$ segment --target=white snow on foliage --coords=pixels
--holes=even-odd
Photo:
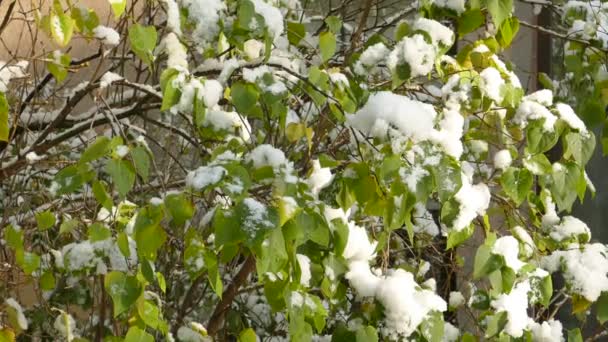
[[[556,109],[558,114],[560,118],[566,122],[571,128],[575,129],[584,134],[587,134],[587,129],[584,123],[576,114],[573,109],[569,105],[562,103],[556,103]]]
[[[332,182],[333,176],[329,167],[322,168],[319,160],[312,160],[313,169],[307,181],[310,190],[315,196],[318,195],[321,190],[326,187]]]
[[[465,11],[465,0],[431,0],[430,2],[439,7],[445,8],[453,10],[459,14]]]
[[[457,308],[464,304],[465,303],[465,299],[461,292],[457,291],[451,291],[449,295],[449,306],[452,308]]]
[[[120,40],[120,36],[117,31],[107,26],[99,25],[93,29],[93,33],[96,38],[101,40],[104,45],[115,46],[119,44]]]
[[[204,120],[202,124],[205,127],[211,127],[216,130],[221,131],[227,131],[233,134],[237,135],[245,141],[249,140],[251,128],[246,118],[242,117],[236,112],[227,112],[219,110],[211,110],[206,112]]]
[[[272,146],[267,144],[263,144],[258,146],[249,153],[247,159],[250,160],[255,168],[260,168],[265,166],[269,166],[273,168],[273,170],[278,171],[288,163],[288,162],[283,151]]]
[[[380,42],[370,46],[361,54],[358,60],[355,64],[354,69],[355,73],[359,75],[364,75],[368,72],[366,69],[375,67],[380,62],[385,59],[389,52],[388,48],[384,44]]]
[[[167,62],[167,68],[173,68],[179,70],[184,70],[188,69],[187,52],[185,48],[180,41],[178,37],[175,33],[171,32],[165,36],[160,45],[164,50],[168,57]]]
[[[501,88],[506,84],[500,73],[496,68],[492,67],[488,67],[480,73],[481,81],[481,88],[487,96],[498,104],[502,103],[503,97],[501,93]]]
[[[441,43],[445,46],[449,46],[453,43],[454,39],[454,32],[449,28],[434,20],[423,18],[418,18],[413,22],[412,27],[413,31],[419,30],[428,33],[431,38],[433,44],[437,44]]]
[[[504,170],[508,168],[511,164],[512,162],[512,158],[509,150],[505,149],[504,149],[497,152],[494,157],[494,167],[497,169]]]
[[[540,323],[535,322],[530,325],[530,329],[532,336],[534,342],[558,342],[563,341],[562,329],[563,329],[561,322],[557,320],[550,319],[550,320]]]
[[[599,243],[594,243],[585,245],[580,247],[576,244],[570,245],[567,250],[561,250],[555,251],[550,255],[543,258],[541,264],[543,268],[552,273],[561,269],[566,280],[573,292],[582,295],[587,300],[591,302],[595,302],[603,291],[608,291],[608,247]]]
[[[491,302],[491,306],[498,312],[507,312],[507,323],[505,326],[504,331],[512,337],[521,337],[531,321],[531,318],[527,315],[528,301],[528,293],[531,289],[529,281],[526,280],[514,286],[514,287],[509,294],[501,293],[496,299]]]
[[[525,263],[518,259],[519,248],[519,244],[517,240],[512,236],[503,236],[505,237],[498,238],[495,242],[492,251],[493,254],[502,255],[505,261],[505,264],[514,271],[518,272],[521,267],[525,265]]]
[[[588,239],[591,237],[591,232],[587,225],[582,221],[572,216],[566,216],[562,218],[560,223],[554,227],[550,234],[551,238],[557,241],[562,241],[569,238],[576,237],[580,235],[587,235]]]
[[[123,255],[119,248],[117,243],[111,239],[92,242],[89,240],[71,243],[64,246],[61,251],[63,258],[63,266],[70,271],[78,271],[86,269],[90,269],[94,270],[96,274],[106,274],[108,269],[105,259],[109,260],[110,270],[127,271],[130,265],[137,265],[137,255],[135,247],[135,241],[128,237],[130,255],[128,259]]]
[[[411,37],[405,37],[396,45],[387,58],[387,65],[394,73],[397,67],[405,62],[408,64],[410,71],[410,77],[424,76],[428,74],[432,71],[436,57],[436,48],[431,44],[427,43],[422,34],[416,34]]]
[[[384,319],[379,330],[385,336],[391,339],[398,339],[407,337],[412,334],[431,311],[447,311],[447,303],[440,297],[430,290],[421,288],[411,273],[402,269],[390,270],[383,276],[379,270],[373,272],[368,263],[374,259],[377,242],[370,242],[365,228],[358,226],[352,221],[347,221],[347,225],[349,230],[348,239],[343,255],[348,264],[348,271],[345,276],[360,297],[375,297],[382,305],[384,309]],[[341,217],[345,222],[348,215],[340,209],[328,212],[332,217]]]
[[[542,89],[528,95],[523,98],[523,100],[534,101],[544,106],[551,106],[553,103],[553,93],[551,90],[547,89]]]
[[[221,12],[226,11],[226,2],[221,0],[207,0],[203,1],[199,0],[180,0],[183,7],[188,9],[188,17],[195,24],[195,28],[192,34],[195,42],[211,42],[216,38],[220,31],[220,26],[219,24]]]
[[[274,41],[283,33],[284,27],[284,20],[281,11],[277,8],[271,5],[263,0],[251,0],[254,5],[255,11],[264,18],[265,23]]]
[[[296,254],[296,258],[301,272],[300,275],[300,284],[307,287],[309,285],[311,277],[310,262],[310,258],[308,258],[308,256],[301,254]]]
[[[58,333],[67,341],[71,341],[75,338],[74,332],[76,325],[74,318],[69,314],[62,311],[56,318],[54,322],[53,326]]]
[[[415,205],[412,220],[413,218],[413,231],[416,233],[425,233],[431,236],[435,236],[439,234],[439,228],[436,223],[431,213],[426,209],[426,205],[418,201]]]
[[[103,89],[114,83],[114,82],[123,80],[123,77],[115,73],[107,71],[100,79],[100,83],[99,85],[100,89]]]
[[[489,205],[491,197],[490,191],[486,184],[480,183],[473,185],[470,182],[469,178],[462,174],[462,185],[455,198],[460,204],[460,210],[452,225],[452,229],[459,231],[465,228],[479,215],[484,215]]]
[[[353,127],[361,131],[365,134],[374,136],[380,138],[386,138],[387,134],[394,135],[394,133],[399,133],[417,142],[429,139],[434,129],[434,121],[437,115],[432,105],[427,104],[399,95],[387,91],[383,91],[372,94],[365,105],[355,114],[347,117],[348,123]]]
[[[17,325],[18,323],[20,329],[25,330],[29,329],[28,328],[28,321],[23,312],[23,310],[20,304],[13,298],[8,298],[5,300],[5,304],[14,310],[17,320]]]
[[[513,122],[523,127],[527,124],[529,120],[537,120],[544,119],[543,128],[544,132],[551,132],[554,130],[554,126],[557,119],[557,117],[551,113],[549,109],[537,102],[529,100],[523,100],[519,106],[514,117],[513,118]]]
[[[217,184],[223,177],[227,172],[223,167],[219,166],[202,166],[197,169],[193,171],[190,171],[186,177],[186,185],[191,187],[196,190],[200,190],[207,187],[207,186]]]

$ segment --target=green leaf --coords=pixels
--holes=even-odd
[[[287,24],[287,36],[288,40],[292,45],[297,46],[301,40],[305,37],[306,33],[306,30],[305,25],[297,22],[292,22],[288,21]]]
[[[95,180],[92,184],[92,191],[96,200],[98,201],[98,203],[108,210],[112,210],[111,209],[113,205],[112,199],[107,192],[107,191],[104,185],[101,181],[97,180]]]
[[[474,231],[473,225],[470,225],[459,231],[451,230],[448,233],[447,245],[447,249],[451,249],[461,244],[467,240],[471,237]]]
[[[41,289],[48,291],[52,290],[54,289],[56,285],[56,281],[55,277],[52,272],[53,271],[47,271],[41,276],[39,282]]]
[[[75,22],[78,31],[86,35],[92,36],[94,30],[99,24],[99,19],[96,13],[93,9],[89,9],[83,7],[71,10],[71,15]]]
[[[473,32],[483,24],[485,20],[485,17],[480,9],[471,9],[462,13],[458,18],[458,22],[457,27],[459,36],[462,37],[469,33]]]
[[[153,336],[145,331],[135,326],[132,326],[128,331],[125,337],[124,342],[153,342],[155,341]]]
[[[337,45],[336,40],[334,33],[330,32],[324,32],[319,35],[319,47],[321,55],[321,59],[324,64],[328,60],[335,54]]]
[[[4,93],[0,92],[0,141],[8,141],[10,133],[9,112],[9,108],[8,103],[4,94]]]
[[[376,329],[372,326],[362,326],[357,330],[356,335],[356,342],[378,342],[378,334]]]
[[[127,0],[109,0],[114,16],[116,20],[123,14],[126,8],[127,2]],[[130,341],[125,341],[128,342]]]
[[[536,154],[543,153],[551,149],[557,143],[559,136],[556,132],[548,132],[544,130],[543,125],[543,120],[536,120],[529,123],[526,130],[526,135],[528,144],[526,148],[529,154]]]
[[[102,241],[107,239],[111,237],[111,231],[106,227],[102,224],[98,222],[96,222],[89,226],[88,231],[88,237],[91,242]]]
[[[50,28],[52,36],[58,44],[62,47],[66,46],[70,41],[72,37],[74,29],[75,23],[73,19],[69,15],[61,13],[53,13],[50,17]]]
[[[154,58],[153,51],[155,49],[157,42],[157,32],[154,26],[144,26],[139,24],[135,24],[129,28],[129,39],[133,52],[146,64],[150,66]]]
[[[113,301],[114,313],[114,317],[117,317],[124,312],[127,312],[140,296],[143,290],[139,281],[136,276],[129,276],[122,272],[118,271],[113,271],[105,275],[104,286],[107,292],[111,297]]]
[[[170,109],[179,102],[181,95],[181,91],[174,86],[172,80],[177,76],[179,72],[174,69],[168,69],[163,72],[161,79],[161,88],[163,92],[163,98],[160,110],[162,111],[166,111]]]
[[[151,159],[149,154],[146,148],[142,146],[138,146],[130,151],[132,157],[136,172],[139,174],[144,182],[148,181],[150,165],[151,163]]]
[[[41,231],[47,230],[55,225],[56,219],[55,215],[49,211],[44,211],[42,212],[36,213],[36,215],[35,216],[38,228]]]
[[[34,253],[26,252],[22,250],[17,250],[15,254],[17,263],[22,269],[26,275],[30,275],[39,268],[41,259],[40,256]]]
[[[271,248],[262,248],[261,247],[256,259],[256,269],[261,277],[268,272],[277,273],[288,263],[288,255],[285,246],[285,242],[282,230],[280,229],[273,229],[268,238],[268,245],[273,247]]]
[[[248,328],[240,332],[238,339],[238,342],[256,342],[257,340],[257,336],[255,332],[252,328]]]
[[[151,302],[146,300],[147,301],[140,301],[137,307],[139,316],[146,325],[154,329],[158,327],[160,320],[160,311],[158,307]]]
[[[431,342],[440,342],[443,340],[444,332],[444,324],[443,315],[439,312],[433,312],[427,316],[429,317],[422,322],[420,329],[426,341]]]
[[[179,226],[183,225],[187,220],[191,219],[194,213],[194,208],[192,203],[187,197],[184,193],[173,193],[166,196],[164,201],[167,209],[174,223]]]
[[[9,225],[4,228],[4,239],[9,247],[13,248],[15,250],[19,250],[23,249],[23,230],[14,228],[12,225]]]
[[[568,330],[567,339],[568,342],[583,342],[583,340],[581,332],[579,328],[574,328],[576,329]]]
[[[158,249],[163,245],[167,237],[167,235],[161,226],[160,223],[163,218],[163,212],[161,206],[146,206],[139,211],[134,226],[134,236],[137,246],[137,251],[139,256],[152,261],[156,259]]]
[[[338,35],[342,26],[342,21],[339,17],[335,16],[328,16],[325,20],[325,22],[330,31],[334,34]]]
[[[569,158],[571,155],[577,163],[583,166],[591,159],[596,143],[595,137],[592,132],[588,131],[588,136],[583,136],[582,134],[575,132],[571,132],[567,134],[564,138],[564,158]]]
[[[507,311],[502,311],[491,316],[487,317],[487,327],[485,336],[488,338],[498,335],[502,331],[505,326],[507,322]]]
[[[596,309],[597,311],[596,315],[597,319],[600,324],[604,324],[608,319],[608,292],[602,292],[602,293],[596,302]]]
[[[541,279],[540,284],[540,291],[541,297],[539,300],[540,303],[547,308],[548,308],[553,294],[553,288],[552,279],[550,275]]]
[[[486,276],[495,271],[501,268],[505,265],[504,258],[499,255],[492,254],[492,248],[484,244],[479,247],[476,254],[474,264],[474,279],[478,279],[482,277]]]
[[[504,171],[500,179],[500,184],[507,195],[519,206],[526,198],[533,184],[533,176],[531,172],[526,169],[519,169],[514,167],[510,167],[505,171]]]
[[[513,9],[513,0],[487,0],[487,7],[488,11],[492,17],[495,27],[500,27],[504,20],[510,16]]]
[[[82,154],[79,161],[81,163],[85,163],[93,161],[98,159],[108,154],[110,150],[110,145],[111,139],[105,136],[99,136],[95,142],[88,146]]]
[[[124,198],[128,192],[132,189],[135,181],[135,172],[132,165],[129,161],[122,159],[110,159],[106,164],[105,170],[111,177],[117,189],[120,196]]]
[[[535,175],[541,175],[550,174],[552,171],[552,166],[545,154],[540,153],[530,157],[524,158],[522,160],[524,167]]]
[[[240,113],[247,114],[251,112],[255,106],[259,97],[259,93],[254,85],[241,82],[236,82],[231,88],[231,93],[232,101],[236,109]]]
[[[500,27],[499,31],[496,37],[498,42],[503,48],[507,48],[511,43],[519,30],[520,25],[519,20],[515,17],[511,17],[504,20]]]
[[[46,65],[50,73],[54,76],[58,83],[60,83],[67,77],[68,73],[68,68],[71,62],[71,57],[66,54],[62,54],[57,51],[57,55],[54,53],[49,54],[47,58],[49,59]]]
[[[573,203],[577,196],[577,192],[580,196],[581,191],[584,192],[586,185],[584,174],[579,166],[572,162],[562,163],[558,169],[553,171],[552,178],[552,182],[550,187],[551,193],[560,211],[565,210],[570,211]]]

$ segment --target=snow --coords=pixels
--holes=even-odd
[[[447,154],[459,160],[463,151],[463,147],[461,139],[463,134],[464,118],[458,110],[446,109],[443,113],[443,118],[439,124],[440,130],[433,133],[432,140],[436,143],[440,145]]]
[[[461,292],[457,291],[451,291],[449,295],[449,307],[452,308],[457,308],[459,307],[465,303],[465,299]]]
[[[20,304],[13,298],[8,298],[5,300],[5,304],[13,309],[16,315],[18,325],[21,330],[27,330],[28,328],[28,321],[23,312],[23,310]]]
[[[343,257],[350,261],[364,261],[368,262],[374,258],[376,253],[375,250],[378,242],[370,242],[365,228],[355,225],[352,221],[348,222],[349,232],[347,243],[343,252]]]
[[[347,121],[352,127],[361,131],[365,134],[374,136],[380,138],[385,138],[390,133],[390,135],[401,134],[417,142],[430,139],[435,131],[434,126],[434,121],[437,115],[432,105],[427,104],[399,95],[387,91],[383,91],[372,94],[365,105],[353,115],[347,115]]]
[[[514,117],[513,118],[513,122],[521,126],[525,126],[529,120],[533,120],[544,119],[543,130],[546,132],[551,132],[554,130],[554,126],[557,119],[557,117],[550,112],[546,107],[534,101],[524,100],[519,106]]]
[[[175,33],[171,32],[165,36],[161,43],[161,46],[164,50],[168,57],[167,60],[167,68],[173,68],[177,70],[184,70],[188,69],[187,52],[185,48],[180,41],[178,37]]]
[[[242,229],[248,234],[251,239],[255,238],[260,227],[266,227],[273,226],[272,222],[268,221],[268,212],[266,206],[260,202],[252,198],[245,198],[242,203],[246,206],[248,210],[248,214],[244,219],[242,223]]]
[[[219,166],[202,166],[193,171],[190,171],[186,177],[186,185],[191,187],[196,190],[200,190],[206,188],[207,186],[216,184],[228,173],[223,167]]]
[[[559,342],[564,340],[562,333],[562,326],[561,322],[556,320],[551,319],[546,321],[541,324],[534,321],[529,327],[532,334],[532,338],[534,342]]]
[[[76,327],[76,323],[74,319],[71,315],[67,313],[62,311],[56,318],[54,322],[53,326],[58,333],[67,341],[72,341],[74,337],[74,328]]]
[[[87,269],[94,270],[96,274],[103,274],[107,273],[108,267],[105,260],[109,260],[109,265],[112,270],[127,271],[130,265],[137,265],[137,254],[135,248],[135,241],[130,238],[128,239],[129,245],[130,255],[128,259],[122,254],[116,242],[111,239],[92,242],[88,240],[68,244],[62,247],[61,253],[63,256],[63,267],[70,271],[79,271]]]
[[[536,247],[536,246],[532,238],[524,228],[520,226],[517,226],[513,227],[513,233],[516,238],[521,242],[523,243],[525,252],[527,256],[531,256]]]
[[[413,31],[419,30],[428,33],[431,38],[433,45],[442,44],[445,46],[451,46],[454,40],[454,32],[449,28],[434,20],[423,18],[419,18],[413,22],[412,27]]]
[[[487,96],[498,104],[502,103],[503,97],[501,94],[501,89],[505,84],[504,80],[497,69],[493,67],[489,67],[480,72],[481,82],[481,89]]]
[[[265,47],[263,43],[255,39],[250,39],[246,41],[245,41],[243,45],[243,50],[246,56],[250,59],[256,59],[260,57],[262,50]]]
[[[182,326],[178,329],[177,333],[177,337],[179,341],[186,342],[204,342],[205,340],[203,336],[189,327],[187,326]]]
[[[124,158],[129,152],[129,147],[125,145],[120,145],[116,147],[116,153],[120,158]]]
[[[578,238],[579,235],[587,235],[590,240],[591,235],[591,231],[585,223],[578,219],[572,216],[566,216],[562,218],[560,223],[554,227],[554,229],[550,234],[551,238],[557,241],[562,241],[566,239],[574,237]]]
[[[552,226],[557,224],[561,221],[558,215],[557,216],[556,208],[550,193],[546,189],[543,195],[544,195],[543,204],[545,208],[545,213],[541,219],[543,226]]]
[[[573,109],[569,105],[562,103],[556,103],[556,109],[558,114],[560,118],[566,122],[571,128],[577,130],[583,134],[587,134],[588,132],[586,127],[584,123],[576,114]]]
[[[123,77],[115,73],[107,71],[101,78],[100,81],[100,89],[103,89],[114,83],[114,82],[123,80]]]
[[[459,14],[460,14],[465,11],[465,0],[431,0],[431,3],[435,4],[436,6],[453,10]]]
[[[316,197],[320,191],[329,185],[333,181],[333,176],[329,167],[322,168],[318,159],[312,161],[313,168],[311,173],[307,181],[310,190]]]
[[[494,167],[497,169],[505,171],[511,164],[512,162],[512,159],[510,151],[506,149],[504,149],[497,152],[494,157]]]
[[[527,313],[528,303],[528,292],[532,290],[528,281],[523,281],[515,286],[509,294],[500,294],[496,299],[491,302],[491,306],[498,312],[507,312],[507,322],[505,326],[504,331],[511,336],[517,338],[522,336],[531,320]]]
[[[167,28],[175,35],[181,35],[181,23],[179,9],[178,5],[175,0],[161,0],[161,2],[165,4],[166,8],[167,18]]]
[[[497,239],[494,244],[492,251],[492,253],[498,255],[502,255],[505,261],[506,266],[512,269],[513,271],[518,272],[521,267],[525,265],[525,263],[518,259],[519,248],[519,244],[517,240],[512,236],[504,236]]]
[[[0,92],[7,92],[9,83],[11,79],[23,77],[26,75],[25,72],[29,64],[27,61],[21,61],[16,64],[9,65],[2,61],[0,61]]]
[[[203,1],[197,0],[182,0],[181,3],[183,7],[188,9],[188,17],[195,24],[195,28],[192,34],[193,38],[193,41],[203,43],[212,43],[220,33],[220,27],[219,23],[223,12],[227,11],[226,2],[221,0],[207,0]]]
[[[242,117],[236,112],[227,112],[219,110],[211,110],[206,113],[202,126],[207,127],[211,127],[216,130],[221,131],[227,131],[234,134],[238,134],[245,141],[249,140],[251,128],[246,118]]]
[[[256,12],[264,18],[265,24],[270,34],[275,42],[283,32],[284,28],[284,20],[281,11],[277,8],[267,3],[263,0],[251,0],[254,6]]]
[[[272,167],[277,172],[283,167],[289,163],[285,156],[284,152],[272,146],[267,144],[263,144],[258,146],[249,153],[247,157],[247,160],[251,161],[256,169],[261,167],[268,166]]]
[[[523,100],[532,101],[534,101],[544,106],[551,106],[553,103],[553,92],[550,90],[546,89],[542,89],[528,95],[523,98]]]
[[[104,45],[113,46],[117,46],[120,42],[120,36],[117,31],[111,28],[101,25],[99,25],[93,29],[93,33],[96,38],[101,40]]]
[[[25,157],[28,163],[29,164],[33,164],[40,160],[44,159],[44,156],[40,156],[35,153],[37,152],[30,151],[32,152],[28,152]]]
[[[437,311],[442,312],[447,310],[447,305],[443,299],[429,290],[420,290],[412,274],[402,269],[398,269],[391,272],[379,282],[376,292],[376,298],[384,306],[384,316],[383,325],[379,328],[383,335],[391,339],[396,340],[411,335],[431,311]]]
[[[376,44],[369,46],[360,56],[354,67],[354,72],[359,75],[364,75],[368,72],[366,69],[374,67],[380,63],[381,61],[385,59],[389,52],[388,48],[382,43],[376,43]]]
[[[577,245],[572,245],[566,250],[562,250],[555,251],[550,255],[543,258],[541,262],[542,267],[551,272],[555,272],[562,268],[564,277],[569,285],[572,292],[582,295],[586,299],[591,302],[595,302],[603,291],[608,291],[608,247],[599,243],[588,244],[583,247],[577,248]]]
[[[407,186],[412,193],[416,193],[417,189],[417,185],[425,176],[429,176],[431,174],[425,169],[419,165],[415,165],[408,169],[404,167],[400,168],[399,173],[402,180]]]
[[[455,342],[457,341],[460,334],[460,333],[459,329],[450,323],[445,321],[444,326],[444,335],[442,341],[443,342]]]
[[[310,264],[310,260],[307,255],[300,254],[296,254],[296,258],[299,265],[301,271],[300,276],[300,284],[306,287],[308,287],[310,282],[311,276]]]
[[[219,81],[215,80],[205,80],[202,88],[200,91],[200,95],[203,99],[206,107],[208,108],[212,108],[217,105],[220,100],[223,96],[223,87]]]
[[[462,178],[462,185],[455,198],[460,204],[460,210],[452,225],[452,229],[459,231],[465,228],[479,215],[484,215],[486,210],[489,206],[491,197],[489,189],[486,184],[480,183],[472,185],[467,177],[463,173]]]
[[[51,26],[52,24],[54,30],[52,30],[55,34],[58,41],[63,42],[65,38],[65,35],[63,31],[60,19],[58,15],[52,15],[51,18]]]
[[[413,215],[412,217],[413,221],[413,231],[416,233],[425,233],[431,236],[435,236],[439,234],[439,228],[436,223],[432,215],[426,208],[425,204],[418,201],[415,205]],[[399,206],[395,207],[401,207],[400,202],[404,199],[399,195]],[[393,200],[397,201],[397,197]]]
[[[410,71],[410,77],[424,76],[428,74],[432,71],[436,57],[436,48],[432,45],[426,42],[424,38],[421,34],[416,34],[412,37],[405,37],[396,45],[387,58],[387,64],[392,71],[395,72],[397,67],[405,62],[409,65]]]

